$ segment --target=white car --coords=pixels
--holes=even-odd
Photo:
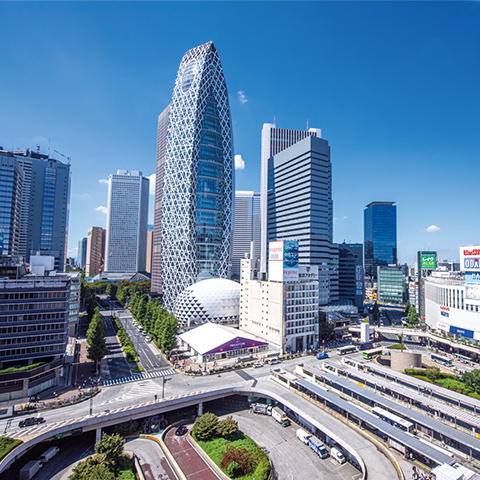
[[[147,341],[145,342],[151,342],[152,341],[150,337],[148,335],[145,340]]]
[[[253,367],[255,368],[259,368],[264,366],[265,365],[261,362],[255,362],[254,364],[253,362]]]

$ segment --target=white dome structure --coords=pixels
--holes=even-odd
[[[175,303],[174,313],[181,326],[187,327],[191,327],[209,322],[234,326],[238,326],[239,320],[240,284],[230,280],[218,278],[214,278],[199,282],[187,288],[180,294]]]

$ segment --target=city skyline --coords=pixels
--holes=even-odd
[[[376,3],[278,3],[272,12],[268,4],[208,3],[190,4],[187,17],[182,5],[160,3],[111,5],[3,3],[0,8],[5,25],[6,40],[0,47],[6,75],[0,81],[2,109],[0,144],[6,150],[40,147],[40,153],[49,153],[59,160],[72,159],[72,187],[68,256],[75,256],[78,243],[92,225],[106,226],[107,174],[120,168],[143,170],[148,177],[155,172],[157,116],[168,103],[179,58],[189,49],[212,39],[219,50],[228,83],[237,163],[235,190],[260,190],[260,149],[262,124],[275,121],[277,128],[307,129],[310,124],[322,129],[332,148],[332,191],[334,215],[334,242],[363,242],[363,206],[373,201],[395,201],[398,208],[398,262],[414,264],[417,250],[436,250],[440,258],[458,259],[458,245],[477,243],[478,227],[468,212],[477,210],[478,201],[467,179],[480,150],[478,134],[480,103],[478,93],[480,36],[477,27],[480,14],[478,2]],[[108,26],[98,23],[92,14],[94,7],[113,20]],[[45,34],[44,24],[54,22],[62,43]],[[259,33],[253,40],[245,38],[245,24]],[[21,38],[15,37],[19,17],[26,29]],[[262,46],[270,45],[268,59]]]

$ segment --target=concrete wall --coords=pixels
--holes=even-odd
[[[396,371],[403,372],[407,368],[422,368],[422,357],[420,353],[414,353],[406,351],[394,350],[390,350],[391,356],[391,368]]]

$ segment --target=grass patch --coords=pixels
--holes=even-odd
[[[387,349],[396,350],[401,350],[402,348],[402,344],[394,344],[389,346],[388,345]],[[403,347],[405,349],[406,349],[404,345]]]
[[[23,443],[21,440],[8,437],[0,437],[0,460],[1,460],[11,451],[19,445]]]
[[[219,468],[224,454],[229,447],[238,448],[245,448],[249,453],[253,466],[253,470],[251,474],[239,477],[231,477],[240,480],[266,480],[270,472],[270,465],[266,454],[252,439],[240,432],[237,433],[236,439],[228,440],[222,437],[216,437],[210,440],[204,441],[197,441],[201,447],[215,463]],[[226,475],[227,471],[222,469]]]
[[[142,366],[138,366],[138,365],[136,366],[131,368],[131,371],[135,373],[139,373],[145,370],[144,369]]]
[[[7,373],[19,372],[24,371],[31,370],[45,364],[45,362],[39,362],[34,364],[21,367],[12,367],[2,370],[0,370],[0,374]]]

